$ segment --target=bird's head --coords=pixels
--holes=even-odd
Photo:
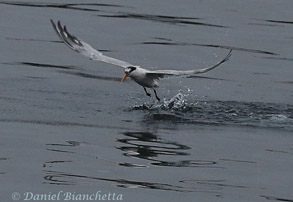
[[[124,80],[128,77],[132,75],[131,74],[136,70],[136,67],[130,66],[126,68],[125,69],[125,73],[121,81],[121,83],[125,81]]]

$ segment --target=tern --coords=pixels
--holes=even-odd
[[[167,77],[179,76],[184,77],[191,77],[195,75],[205,73],[214,69],[222,64],[227,61],[228,61],[232,53],[232,48],[229,52],[225,58],[216,64],[212,66],[201,69],[187,70],[182,71],[176,70],[148,70],[136,65],[133,65],[127,62],[117,59],[109,57],[104,55],[99,51],[95,49],[87,43],[71,34],[67,30],[66,26],[61,25],[60,21],[58,21],[57,26],[51,18],[51,21],[54,29],[59,37],[68,47],[77,52],[91,59],[91,60],[100,61],[118,66],[124,68],[125,73],[121,81],[122,83],[128,76],[137,83],[142,86],[147,96],[152,96],[148,92],[146,88],[153,89],[156,99],[160,102],[160,99],[157,94],[156,88],[160,87],[159,86],[158,80]]]

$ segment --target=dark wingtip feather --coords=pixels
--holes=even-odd
[[[54,28],[57,34],[62,41],[68,46],[72,49],[75,50],[73,46],[66,40],[66,36],[64,34],[64,29],[63,29],[61,24],[59,20],[58,19],[57,25],[57,27],[53,21],[51,21]]]
[[[229,60],[230,56],[231,57],[233,49],[230,49],[230,50],[226,58]]]
[[[233,49],[230,49],[229,53],[227,55],[220,63],[221,64],[229,60],[232,54]]]
[[[58,31],[56,29],[56,25],[52,19],[50,19],[50,21],[55,31]]]
[[[62,27],[60,21],[58,19],[57,25],[60,30],[62,30]]]
[[[65,25],[64,27],[64,31],[67,35],[68,37],[71,41],[72,42],[77,45],[79,46],[83,46],[83,45],[79,39],[73,35],[72,35],[67,31],[67,27]]]

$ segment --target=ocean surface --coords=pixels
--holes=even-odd
[[[233,1],[224,0],[142,1],[96,1],[92,0],[82,1],[33,0],[29,1],[0,0],[0,42],[1,46],[0,63],[0,201],[66,201],[66,195],[71,194],[71,201],[101,201],[104,194],[106,201],[120,200],[131,202],[221,201],[226,202],[293,201],[293,23],[292,0],[261,0]],[[161,101],[145,95],[143,88],[130,79],[121,84],[123,69],[106,63],[92,61],[72,51],[62,43],[52,28],[50,19],[66,25],[69,32],[90,44],[104,54],[149,69],[174,69],[183,70],[204,68],[215,64],[224,58],[229,50],[233,50],[230,60],[210,72],[190,78],[172,78],[161,80],[157,91]],[[81,198],[87,196],[97,196],[97,198]]]

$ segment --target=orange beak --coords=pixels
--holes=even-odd
[[[125,73],[121,81],[122,84],[124,81],[128,76],[128,75],[129,74]]]

